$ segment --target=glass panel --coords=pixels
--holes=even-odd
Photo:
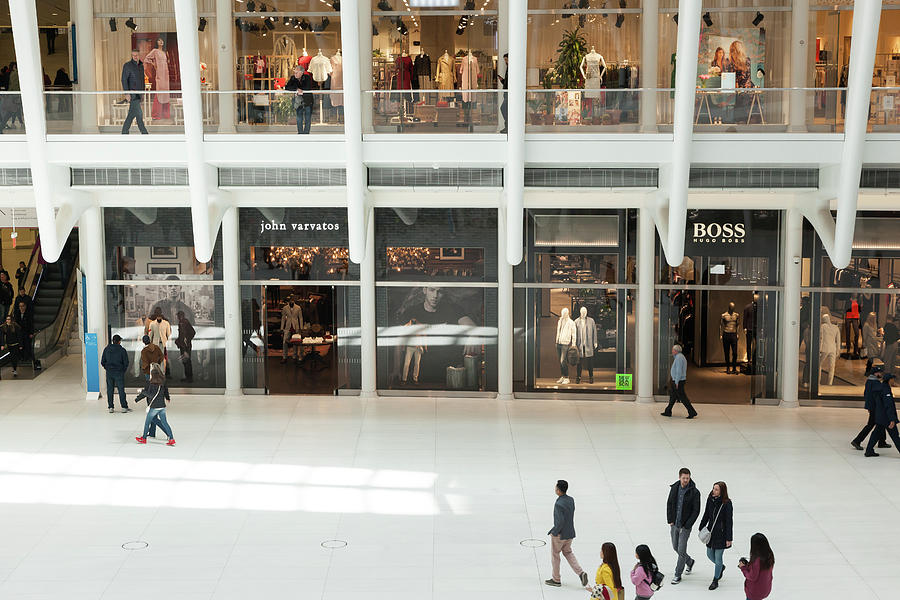
[[[383,91],[367,92],[371,99],[373,110],[372,124],[369,132],[414,133],[463,133],[467,132],[498,133],[502,123],[505,127],[505,117],[501,120],[499,115],[506,115],[505,91],[499,90],[478,90],[469,92],[452,91],[447,93],[414,91]]]
[[[107,300],[110,335],[119,334],[123,339],[122,345],[128,350],[131,363],[126,374],[126,385],[130,387],[143,386],[146,378],[142,373],[140,355],[144,345],[140,339],[146,334],[158,340],[160,348],[166,354],[166,375],[172,387],[217,388],[225,386],[224,325],[223,292],[221,286],[172,283],[168,285],[107,285]],[[160,317],[171,327],[171,335],[165,336],[166,325],[150,321],[150,317]]]
[[[408,208],[384,209],[380,208],[375,210],[376,260],[376,271],[379,281],[497,281],[497,211],[493,209],[440,209]]]
[[[203,91],[203,106],[204,128],[207,133],[228,133],[329,134],[343,134],[343,94],[314,89],[300,93],[280,89],[276,90],[256,90],[225,92],[217,91]],[[227,122],[219,115],[231,115],[232,122]]]
[[[104,213],[107,271],[107,279],[134,280],[194,280],[221,279],[221,237],[217,238],[212,260],[208,263],[199,263],[194,255],[192,222],[189,208],[105,208]],[[149,239],[159,245],[145,245]]]
[[[119,135],[125,133],[173,134],[184,134],[184,111],[180,94],[171,92],[137,91],[126,94],[122,92],[74,92],[50,91],[45,94],[45,110],[48,118],[47,127],[48,134],[104,134]],[[160,101],[165,96],[166,117],[159,116],[162,105]]]
[[[376,298],[378,330],[378,387],[382,389],[493,391],[497,390],[496,355],[497,333],[497,294],[495,289],[476,288],[411,286],[378,288]]]
[[[266,321],[266,315],[264,295],[265,291],[264,286],[241,286],[242,352],[242,388],[262,391],[266,390],[266,358],[268,354],[267,338],[263,325]]]
[[[615,254],[599,254],[567,253],[563,254],[549,253],[537,253],[535,257],[536,264],[535,281],[543,283],[598,284],[617,283],[618,263],[619,256]]]

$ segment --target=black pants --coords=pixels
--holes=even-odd
[[[18,364],[20,360],[21,354],[21,346],[18,344],[6,346],[9,352],[10,362],[13,370],[17,370]]]
[[[749,364],[751,373],[755,372],[756,337],[755,331],[748,330],[745,332],[746,346],[747,360]]]
[[[736,371],[737,349],[737,333],[729,333],[727,332],[722,334],[722,340],[727,371]]]
[[[879,440],[884,440],[886,434],[890,435],[895,447],[900,451],[900,433],[898,433],[898,424],[895,424],[894,427],[889,429],[883,425],[876,424],[866,447],[866,454],[872,453]]]
[[[580,379],[582,374],[582,367],[586,370],[591,382],[593,382],[593,357],[583,357],[579,359],[577,367],[577,378]]]
[[[665,410],[665,414],[670,415],[672,414],[672,408],[676,402],[681,402],[685,407],[689,416],[693,416],[697,414],[686,394],[685,387],[685,381],[682,381],[676,384],[673,382],[670,386],[670,394],[669,403]]]
[[[853,356],[859,356],[860,350],[859,338],[860,330],[858,318],[846,318],[845,320],[844,329],[846,349],[847,353]],[[851,350],[851,345],[853,349]]]
[[[137,121],[138,128],[141,134],[147,134],[148,132],[143,121],[143,115],[141,101],[141,99],[137,94],[136,97],[131,99],[129,103],[129,108],[122,130],[121,134],[128,134],[133,121]]]
[[[862,444],[865,440],[866,436],[876,427],[874,411],[868,410],[868,420],[866,424],[852,442],[854,444]],[[880,439],[877,440],[877,443],[882,443],[886,441],[886,433],[882,430]]]
[[[193,378],[193,370],[191,352],[190,350],[182,350],[180,354],[180,359],[182,363],[185,377],[186,380],[191,381]]]
[[[124,373],[111,373],[107,370],[106,377],[107,389],[108,409],[114,409],[114,393],[118,389],[120,404],[123,409],[128,407],[126,399],[125,382]]]
[[[502,102],[500,106],[500,111],[503,118],[503,129],[508,129],[508,103],[507,94],[505,90],[502,94],[503,94],[503,98]]]

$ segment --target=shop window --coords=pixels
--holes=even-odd
[[[194,253],[192,221],[189,208],[106,208],[104,212],[107,278],[114,280],[157,280],[180,281],[221,279],[221,241],[217,239],[212,260],[205,263],[198,261]]]

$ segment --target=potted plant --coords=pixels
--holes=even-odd
[[[280,118],[289,124],[295,123],[296,119],[296,111],[294,110],[292,102],[294,94],[290,93],[278,94],[272,105],[272,109],[276,117],[276,123]]]

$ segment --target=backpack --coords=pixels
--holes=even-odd
[[[650,575],[649,587],[654,591],[659,591],[663,584],[665,577],[658,569],[655,563],[652,567],[652,571]]]

